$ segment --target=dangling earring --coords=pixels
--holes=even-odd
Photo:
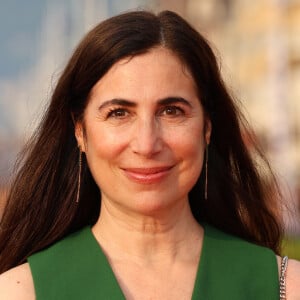
[[[82,153],[80,145],[79,147],[79,158],[78,163],[79,167],[78,174],[77,191],[76,199],[76,203],[79,203],[80,193],[81,181],[82,165]]]
[[[204,197],[206,201],[208,198],[208,144],[206,145],[205,162],[205,190],[204,192],[205,194]]]

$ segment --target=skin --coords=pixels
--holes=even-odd
[[[127,299],[156,299],[191,299],[196,272],[201,254],[203,230],[193,217],[188,202],[188,193],[196,181],[202,170],[205,148],[209,142],[211,133],[211,122],[205,115],[199,99],[193,78],[175,55],[163,48],[155,48],[145,54],[118,61],[93,88],[84,116],[83,122],[76,124],[75,134],[79,145],[86,156],[93,176],[101,191],[102,202],[100,216],[92,231],[107,256],[122,289]],[[0,276],[0,299],[35,299],[34,290],[29,265],[24,264],[9,271]],[[300,263],[290,259],[287,276],[288,300],[300,299],[300,288],[298,283],[300,279]]]

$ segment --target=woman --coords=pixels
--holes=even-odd
[[[57,84],[48,110],[38,130],[25,149],[23,162],[10,192],[7,206],[1,224],[0,269],[3,273],[0,278],[0,299],[243,299],[279,299],[279,275],[281,275],[281,299],[285,299],[285,279],[288,299],[299,299],[300,262],[290,260],[286,273],[286,261],[278,257],[282,229],[275,202],[276,194],[268,189],[243,141],[241,132],[243,128],[241,117],[221,78],[215,56],[205,39],[176,14],[166,11],[157,15],[147,12],[130,12],[106,20],[87,34],[75,51]],[[258,150],[257,157],[262,158]]]

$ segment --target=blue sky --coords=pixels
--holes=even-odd
[[[0,0],[0,39],[1,43],[0,50],[0,78],[10,78],[16,76],[21,70],[29,67],[34,62],[36,47],[36,40],[38,36],[38,31],[40,27],[42,14],[45,7],[46,0],[28,0],[24,1],[16,0]]]
[[[10,79],[21,73],[33,64],[36,56],[36,47],[39,36],[41,25],[43,21],[41,16],[45,15],[47,7],[47,0],[0,0],[0,39],[1,43],[0,50],[0,78]],[[127,9],[135,7],[139,5],[153,2],[149,0],[129,0],[125,1],[121,0],[108,0],[107,4],[109,11],[114,14]],[[60,0],[71,5],[72,0]],[[97,0],[97,2],[101,2],[101,0]]]

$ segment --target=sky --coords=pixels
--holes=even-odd
[[[45,0],[28,0],[24,1],[16,0],[0,0],[0,39],[1,43],[0,52],[0,78],[14,78],[20,71],[29,67],[33,63],[36,52],[35,46],[37,41],[38,33],[41,23],[42,14],[45,9]]]
[[[49,0],[28,0],[24,1],[20,0],[0,0],[0,39],[1,43],[0,52],[0,78],[13,78],[25,69],[29,68],[34,62],[37,52],[36,45],[38,41],[41,27],[43,22],[43,18],[47,12]],[[95,2],[107,2],[106,6],[112,15],[113,14],[148,2],[150,1],[132,1],[114,0],[106,1],[96,0]],[[72,3],[72,0],[64,0],[60,1],[66,3]]]

